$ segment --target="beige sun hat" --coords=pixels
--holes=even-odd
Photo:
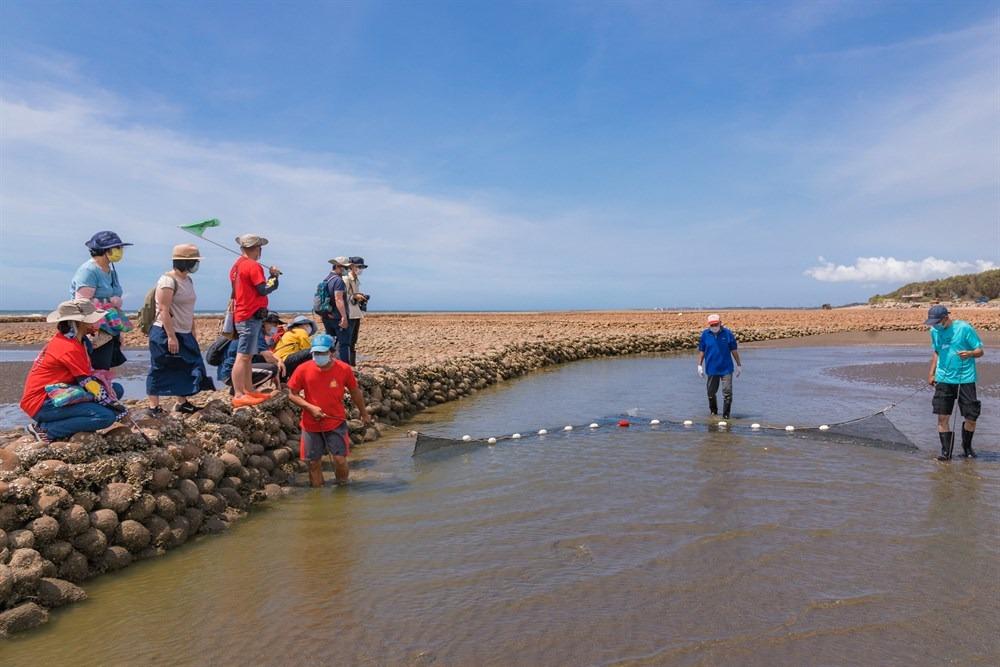
[[[263,246],[268,244],[268,239],[264,237],[254,234],[246,234],[239,236],[235,239],[241,248],[250,248],[258,246]]]
[[[180,244],[173,247],[172,258],[174,260],[198,260],[202,259],[199,250],[195,244]]]
[[[330,264],[337,265],[345,267],[349,267],[351,265],[351,261],[349,257],[345,256],[339,256],[335,258],[328,260]]]
[[[57,309],[46,317],[46,322],[79,321],[91,324],[99,322],[104,318],[106,311],[99,311],[89,300],[83,299],[76,299],[60,303]]]

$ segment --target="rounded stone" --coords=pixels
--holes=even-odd
[[[217,482],[225,473],[225,465],[223,461],[213,455],[207,455],[203,457],[199,470],[199,474],[203,477]]]
[[[115,543],[126,548],[131,552],[136,553],[147,547],[150,543],[151,539],[150,531],[142,524],[135,520],[127,519],[118,526],[115,535]]]
[[[135,494],[133,487],[125,483],[113,482],[104,487],[101,492],[99,498],[99,503],[101,508],[110,509],[120,514],[128,510]]]
[[[154,470],[150,480],[149,485],[152,490],[161,491],[170,487],[174,476],[172,472],[167,467],[159,467]]]
[[[81,582],[88,578],[90,573],[89,566],[86,556],[74,549],[60,565],[58,573],[60,578],[75,582]]]
[[[104,533],[106,537],[112,538],[119,523],[118,515],[113,510],[107,509],[100,509],[90,513],[89,517],[92,526]]]
[[[42,578],[39,582],[37,590],[38,600],[48,608],[56,608],[68,604],[81,601],[87,599],[87,595],[83,589],[68,581],[55,578]]]
[[[74,547],[92,561],[97,559],[103,554],[107,547],[108,539],[105,533],[95,528],[91,527],[73,540]]]
[[[189,480],[196,476],[199,468],[197,464],[191,461],[184,461],[180,463],[176,472],[177,476],[182,479]]]
[[[69,542],[62,540],[56,540],[44,546],[41,552],[44,558],[58,565],[72,552],[73,548]]]
[[[60,527],[59,535],[65,538],[69,538],[81,533],[91,526],[88,513],[81,505],[73,505],[72,507],[62,512],[59,519]]]
[[[48,485],[39,489],[33,502],[35,509],[42,514],[55,514],[61,509],[71,504],[72,499],[68,491],[60,487]]]
[[[27,602],[0,613],[0,638],[37,627],[48,621],[48,611],[34,602]]]
[[[35,535],[31,530],[25,529],[20,529],[9,532],[7,541],[11,549],[33,549],[35,545]]]
[[[126,514],[126,518],[138,521],[142,521],[152,514],[156,509],[156,502],[154,497],[150,494],[144,493],[134,500]]]
[[[173,499],[165,493],[158,493],[155,497],[157,507],[156,512],[159,516],[168,521],[172,520],[177,515],[177,507]]]
[[[151,538],[151,543],[156,546],[162,546],[169,543],[170,539],[170,525],[166,520],[159,516],[154,514],[146,519],[143,524],[149,531]]]
[[[187,519],[189,523],[189,534],[192,535],[196,534],[200,529],[204,521],[204,512],[196,508],[193,507],[186,509],[184,515]]]
[[[208,494],[214,492],[216,485],[214,481],[210,479],[206,478],[199,478],[195,480],[195,482],[197,488],[201,494]]]
[[[36,545],[45,545],[56,539],[59,533],[60,527],[59,521],[55,517],[44,515],[29,523],[28,527],[34,535]]]
[[[132,560],[132,555],[125,547],[117,545],[112,545],[104,552],[102,563],[105,570],[109,571],[113,571],[121,569],[131,564]]]
[[[184,497],[186,505],[195,505],[198,501],[200,497],[200,493],[196,484],[191,479],[181,479],[178,483],[177,488]]]
[[[226,507],[226,503],[219,495],[204,493],[201,496],[202,505],[209,514],[218,514],[224,511]]]

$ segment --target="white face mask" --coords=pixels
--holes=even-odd
[[[191,267],[188,272],[190,274],[196,273],[198,271],[200,264],[200,262],[196,261]]]
[[[709,328],[712,333],[719,333],[721,330],[721,325],[711,325]]]

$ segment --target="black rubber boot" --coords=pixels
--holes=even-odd
[[[954,432],[939,432],[939,436],[941,444],[941,453],[936,459],[940,461],[948,461],[952,459],[952,456],[954,444]]]
[[[718,413],[718,406],[717,399],[714,395],[708,398],[709,404],[710,412],[712,416],[716,416]]]
[[[730,400],[724,400],[723,407],[723,418],[728,419],[730,418],[730,414],[732,401]]]
[[[963,426],[962,435],[962,439],[963,457],[972,458],[977,458],[977,455],[972,447],[972,440],[974,435],[974,431],[968,431]]]

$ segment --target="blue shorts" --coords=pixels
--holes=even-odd
[[[257,319],[252,319],[236,323],[235,330],[238,335],[237,354],[253,355],[259,352],[259,340],[263,324],[263,320]]]
[[[349,456],[350,440],[348,425],[344,422],[334,430],[322,432],[314,432],[302,431],[300,445],[300,459],[310,461],[318,461],[327,453],[337,456]]]

